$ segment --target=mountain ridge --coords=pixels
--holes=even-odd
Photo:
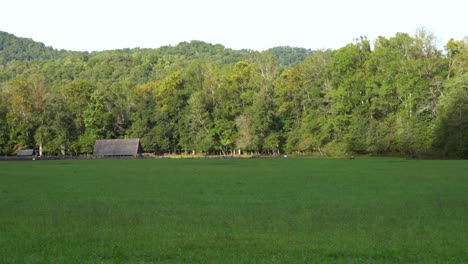
[[[11,61],[46,60],[50,60],[61,59],[68,56],[80,55],[106,54],[148,52],[153,52],[159,55],[180,56],[192,59],[206,59],[223,63],[230,63],[249,58],[258,51],[247,49],[236,50],[228,48],[221,44],[214,44],[198,40],[185,41],[181,42],[174,46],[170,45],[163,46],[156,48],[127,48],[88,52],[88,51],[59,50],[29,38],[18,37],[8,32],[0,31],[0,65],[4,65]],[[272,53],[280,66],[293,66],[314,52],[309,49],[299,47],[283,46],[271,48],[265,51]]]

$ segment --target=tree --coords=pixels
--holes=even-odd
[[[53,153],[59,153],[64,156],[66,153],[71,151],[71,145],[75,138],[75,129],[73,121],[73,117],[64,102],[62,98],[54,97],[50,101],[47,105],[48,110],[45,117],[45,121],[47,125],[47,131],[41,135],[47,136],[45,141],[46,143],[44,147],[46,152]]]
[[[449,78],[453,75],[458,75],[468,71],[468,37],[463,40],[459,40],[457,41],[452,38],[447,43],[445,47],[447,51],[449,73],[447,77]]]
[[[238,136],[236,140],[236,146],[239,150],[250,151],[258,150],[259,146],[255,143],[258,143],[258,137],[256,134],[252,133],[252,121],[249,115],[240,115],[236,117],[235,121],[236,127],[237,125]]]
[[[106,101],[100,90],[96,90],[91,94],[90,101],[86,109],[83,114],[83,119],[85,127],[85,132],[79,139],[80,148],[80,152],[90,153],[93,149],[94,144],[97,139],[110,138],[114,136],[112,132],[111,125],[111,117],[110,113],[106,111],[105,107]]]
[[[141,138],[142,148],[147,151],[156,151],[157,146],[150,134],[150,132],[156,124],[155,109],[156,100],[155,102],[155,90],[158,84],[155,82],[151,82],[142,85],[136,86],[133,90],[131,94],[134,110],[132,110],[132,114],[130,116],[131,124],[130,128],[126,131],[129,137]]]
[[[7,115],[8,111],[7,104],[6,95],[1,89],[0,91],[0,155],[9,154],[11,151],[9,144],[9,130],[7,120]]]
[[[84,80],[76,80],[76,81],[66,84],[60,87],[60,91],[61,97],[67,108],[72,118],[74,127],[73,131],[75,131],[73,138],[76,139],[84,134],[85,130],[85,126],[83,118],[83,114],[87,108],[91,98],[92,93],[96,90],[95,86],[89,82]]]
[[[366,88],[365,78],[365,64],[371,54],[370,43],[366,38],[362,38],[354,43],[332,52],[331,60],[327,68],[327,73],[332,89],[330,92],[331,105],[333,129],[333,140],[338,142],[342,141],[346,134],[349,126],[353,111],[359,106],[366,102],[368,97],[368,92]]]
[[[331,111],[329,105],[330,99],[330,93],[329,82],[326,75],[326,70],[331,60],[331,56],[330,51],[318,51],[313,55],[308,57],[305,61],[300,63],[293,68],[282,73],[275,83],[275,103],[277,106],[277,116],[279,124],[275,130],[280,131],[284,140],[284,148],[285,152],[321,151],[323,144],[327,143],[323,135],[331,133],[329,124]]]
[[[197,91],[192,94],[187,103],[188,103],[182,118],[183,122],[180,132],[181,137],[180,140],[180,146],[184,152],[192,151],[192,153],[201,152],[207,153],[212,151],[215,149],[214,130],[213,128],[214,124],[209,111],[210,102],[206,94],[202,91]]]
[[[442,99],[437,114],[437,118],[435,124],[433,145],[437,151],[441,153],[446,157],[468,158],[468,73],[466,73],[457,78],[453,78],[447,85],[448,92]]]
[[[373,153],[391,153],[414,156],[431,154],[445,156],[463,156],[464,125],[464,88],[468,62],[468,40],[450,40],[446,46],[446,55],[437,48],[435,35],[424,29],[418,29],[414,35],[399,33],[389,38],[377,37],[372,50],[369,41],[363,37],[337,50],[312,51],[299,48],[281,47],[262,52],[247,50],[237,51],[199,41],[186,42],[157,49],[127,49],[88,53],[74,52],[59,52],[32,41],[0,33],[0,153],[11,153],[20,148],[28,147],[51,153],[73,153],[90,152],[96,138],[140,137],[144,150],[158,153],[175,152],[232,153],[239,150],[263,153],[295,153],[318,152],[324,155],[342,155],[346,152]]]
[[[279,121],[276,114],[277,110],[277,106],[274,98],[275,94],[274,83],[280,74],[280,70],[272,54],[268,52],[257,53],[254,59],[254,64],[255,70],[253,78],[253,85],[255,89],[252,105],[247,111],[244,111],[244,118],[235,121],[239,129],[245,127],[240,130],[244,140],[248,138],[252,142],[248,144],[252,150],[261,152],[264,151],[279,152],[280,146],[280,138],[278,133],[275,133],[275,130],[279,130]],[[247,120],[251,125],[245,126]],[[246,148],[238,146],[238,148]]]
[[[122,81],[120,82],[116,82],[109,86],[109,88],[104,91],[104,95],[108,103],[105,105],[106,109],[110,114],[112,122],[112,131],[117,137],[121,136],[125,136],[127,130],[130,126],[130,117],[132,113],[132,104],[131,91],[132,85],[127,81]]]
[[[155,127],[151,130],[151,134],[156,142],[156,152],[163,153],[171,152],[176,153],[179,149],[178,143],[181,135],[179,134],[183,110],[186,105],[187,99],[187,95],[184,89],[184,81],[180,73],[176,72],[156,84],[155,91]]]
[[[252,64],[242,61],[235,64],[231,67],[226,67],[224,70],[220,86],[216,91],[216,97],[215,101],[217,104],[213,111],[214,128],[215,134],[214,136],[217,142],[218,151],[219,149],[224,155],[229,151],[234,151],[238,133],[234,119],[244,112],[252,104],[254,93],[252,82],[253,70]]]
[[[34,147],[34,133],[40,122],[40,120],[37,115],[36,105],[34,102],[32,88],[31,84],[26,79],[14,79],[7,83],[7,99],[9,103],[7,118],[7,124],[9,128],[9,132],[10,143],[14,150],[21,148],[30,147],[28,148]]]
[[[243,110],[253,102],[253,98],[254,92],[252,84],[253,68],[252,64],[244,61],[236,63],[232,69],[227,76],[225,76],[224,82],[225,92],[229,94],[229,98],[231,101],[231,111],[238,113]]]

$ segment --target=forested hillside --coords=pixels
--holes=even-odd
[[[101,138],[123,138],[140,137],[145,151],[159,153],[228,153],[237,152],[278,153],[304,153],[313,152],[333,156],[348,153],[362,153],[468,158],[468,40],[450,40],[443,51],[436,47],[433,35],[423,30],[419,30],[414,36],[401,32],[390,38],[379,37],[372,43],[364,37],[339,49],[312,51],[300,48],[280,47],[261,52],[249,50],[235,50],[199,41],[186,42],[156,49],[129,49],[87,53],[83,52],[58,51],[36,42],[0,32],[0,154],[11,154],[21,148],[31,148],[52,154],[75,154],[92,152],[94,141]]]
[[[269,49],[268,52],[272,54],[275,59],[275,60],[281,67],[290,66],[294,66],[298,63],[304,60],[308,56],[312,55],[313,51],[309,49],[293,47],[289,47],[285,46],[286,47],[277,47]]]
[[[51,47],[47,47],[42,43],[32,41],[34,40],[28,39],[15,37],[14,35],[4,32],[0,31],[0,65],[4,65],[8,62],[16,60],[35,60],[40,59],[44,60],[55,59],[61,58],[76,52],[68,52],[63,50],[59,51]]]

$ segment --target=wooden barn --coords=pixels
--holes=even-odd
[[[97,140],[95,143],[93,155],[100,157],[113,157],[132,156],[136,157],[142,155],[142,148],[140,143],[140,139],[135,138],[133,139],[111,139]]]
[[[17,152],[17,156],[24,157],[32,157],[34,154],[34,150],[32,149],[22,149]]]

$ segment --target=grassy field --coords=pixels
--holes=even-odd
[[[283,158],[279,159],[247,159],[101,160],[0,162],[0,263],[452,263],[468,263],[468,161],[425,161],[394,159],[329,159]]]

